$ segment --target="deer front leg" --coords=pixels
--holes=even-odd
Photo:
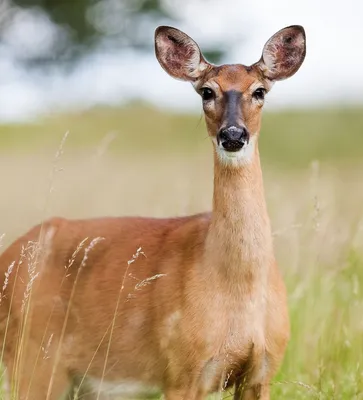
[[[257,385],[251,389],[250,388],[250,393],[246,393],[246,396],[242,398],[244,399],[242,400],[258,400],[270,400],[270,388],[269,384],[264,384],[266,385]]]
[[[252,387],[247,388],[244,390],[239,387],[236,388],[234,396],[234,400],[270,400],[270,387],[268,384],[262,385],[259,384]]]

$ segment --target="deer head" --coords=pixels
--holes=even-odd
[[[251,162],[256,151],[256,146],[261,124],[261,114],[265,97],[272,87],[275,81],[286,79],[294,74],[300,67],[305,57],[306,51],[306,39],[303,27],[295,25],[285,28],[279,31],[270,38],[264,46],[260,60],[251,66],[236,64],[215,66],[205,60],[197,43],[187,35],[179,30],[171,27],[163,26],[157,28],[155,34],[155,48],[158,61],[168,74],[175,78],[191,82],[197,92],[201,95],[207,128],[215,149],[218,158],[228,165],[239,165]]]

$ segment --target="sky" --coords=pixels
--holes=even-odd
[[[295,24],[304,25],[307,37],[307,55],[303,65],[296,75],[286,81],[276,83],[267,100],[267,107],[271,109],[298,107],[319,107],[363,104],[363,54],[362,50],[363,30],[363,1],[357,0],[338,1],[334,0],[265,0],[253,1],[231,0],[186,0],[173,3],[182,21],[176,26],[183,30],[202,46],[210,41],[229,49],[224,63],[252,64],[260,58],[263,46],[270,36],[283,27]],[[140,98],[158,107],[184,111],[200,111],[200,99],[189,84],[174,80],[161,69],[153,54],[136,54],[115,49],[111,52],[100,49],[81,60],[69,74],[56,67],[50,71],[28,71],[16,62],[17,51],[30,51],[37,46],[38,31],[42,29],[47,42],[42,41],[42,47],[51,46],[56,35],[55,29],[44,16],[38,15],[36,23],[23,15],[7,36],[6,44],[0,47],[0,121],[15,122],[33,119],[48,112],[59,112],[82,109],[101,104],[119,105],[131,99]]]

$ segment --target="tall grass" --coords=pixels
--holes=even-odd
[[[319,112],[292,112],[265,115],[260,146],[263,165],[267,200],[273,227],[277,257],[288,288],[292,336],[282,368],[272,385],[272,399],[335,399],[340,400],[363,399],[363,317],[363,190],[361,173],[363,150],[363,114],[360,110],[327,111]],[[8,244],[31,226],[50,214],[76,218],[104,215],[135,215],[168,216],[189,214],[210,209],[212,194],[212,167],[211,146],[206,137],[205,129],[198,117],[165,115],[146,108],[133,107],[126,110],[96,110],[82,115],[58,116],[27,126],[0,127],[2,186],[4,195],[0,197],[0,233],[7,233],[1,242]],[[64,146],[64,152],[55,169],[52,154],[64,132],[69,129],[70,134]],[[49,196],[49,171],[53,171],[51,196]]]

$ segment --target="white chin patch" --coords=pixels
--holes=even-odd
[[[255,152],[255,149],[257,137],[258,136],[254,135],[250,138],[249,142],[244,145],[239,151],[233,152],[229,152],[224,149],[221,144],[217,143],[216,139],[213,139],[218,157],[221,162],[226,165],[234,166],[238,167],[239,166],[247,165],[252,163]]]

